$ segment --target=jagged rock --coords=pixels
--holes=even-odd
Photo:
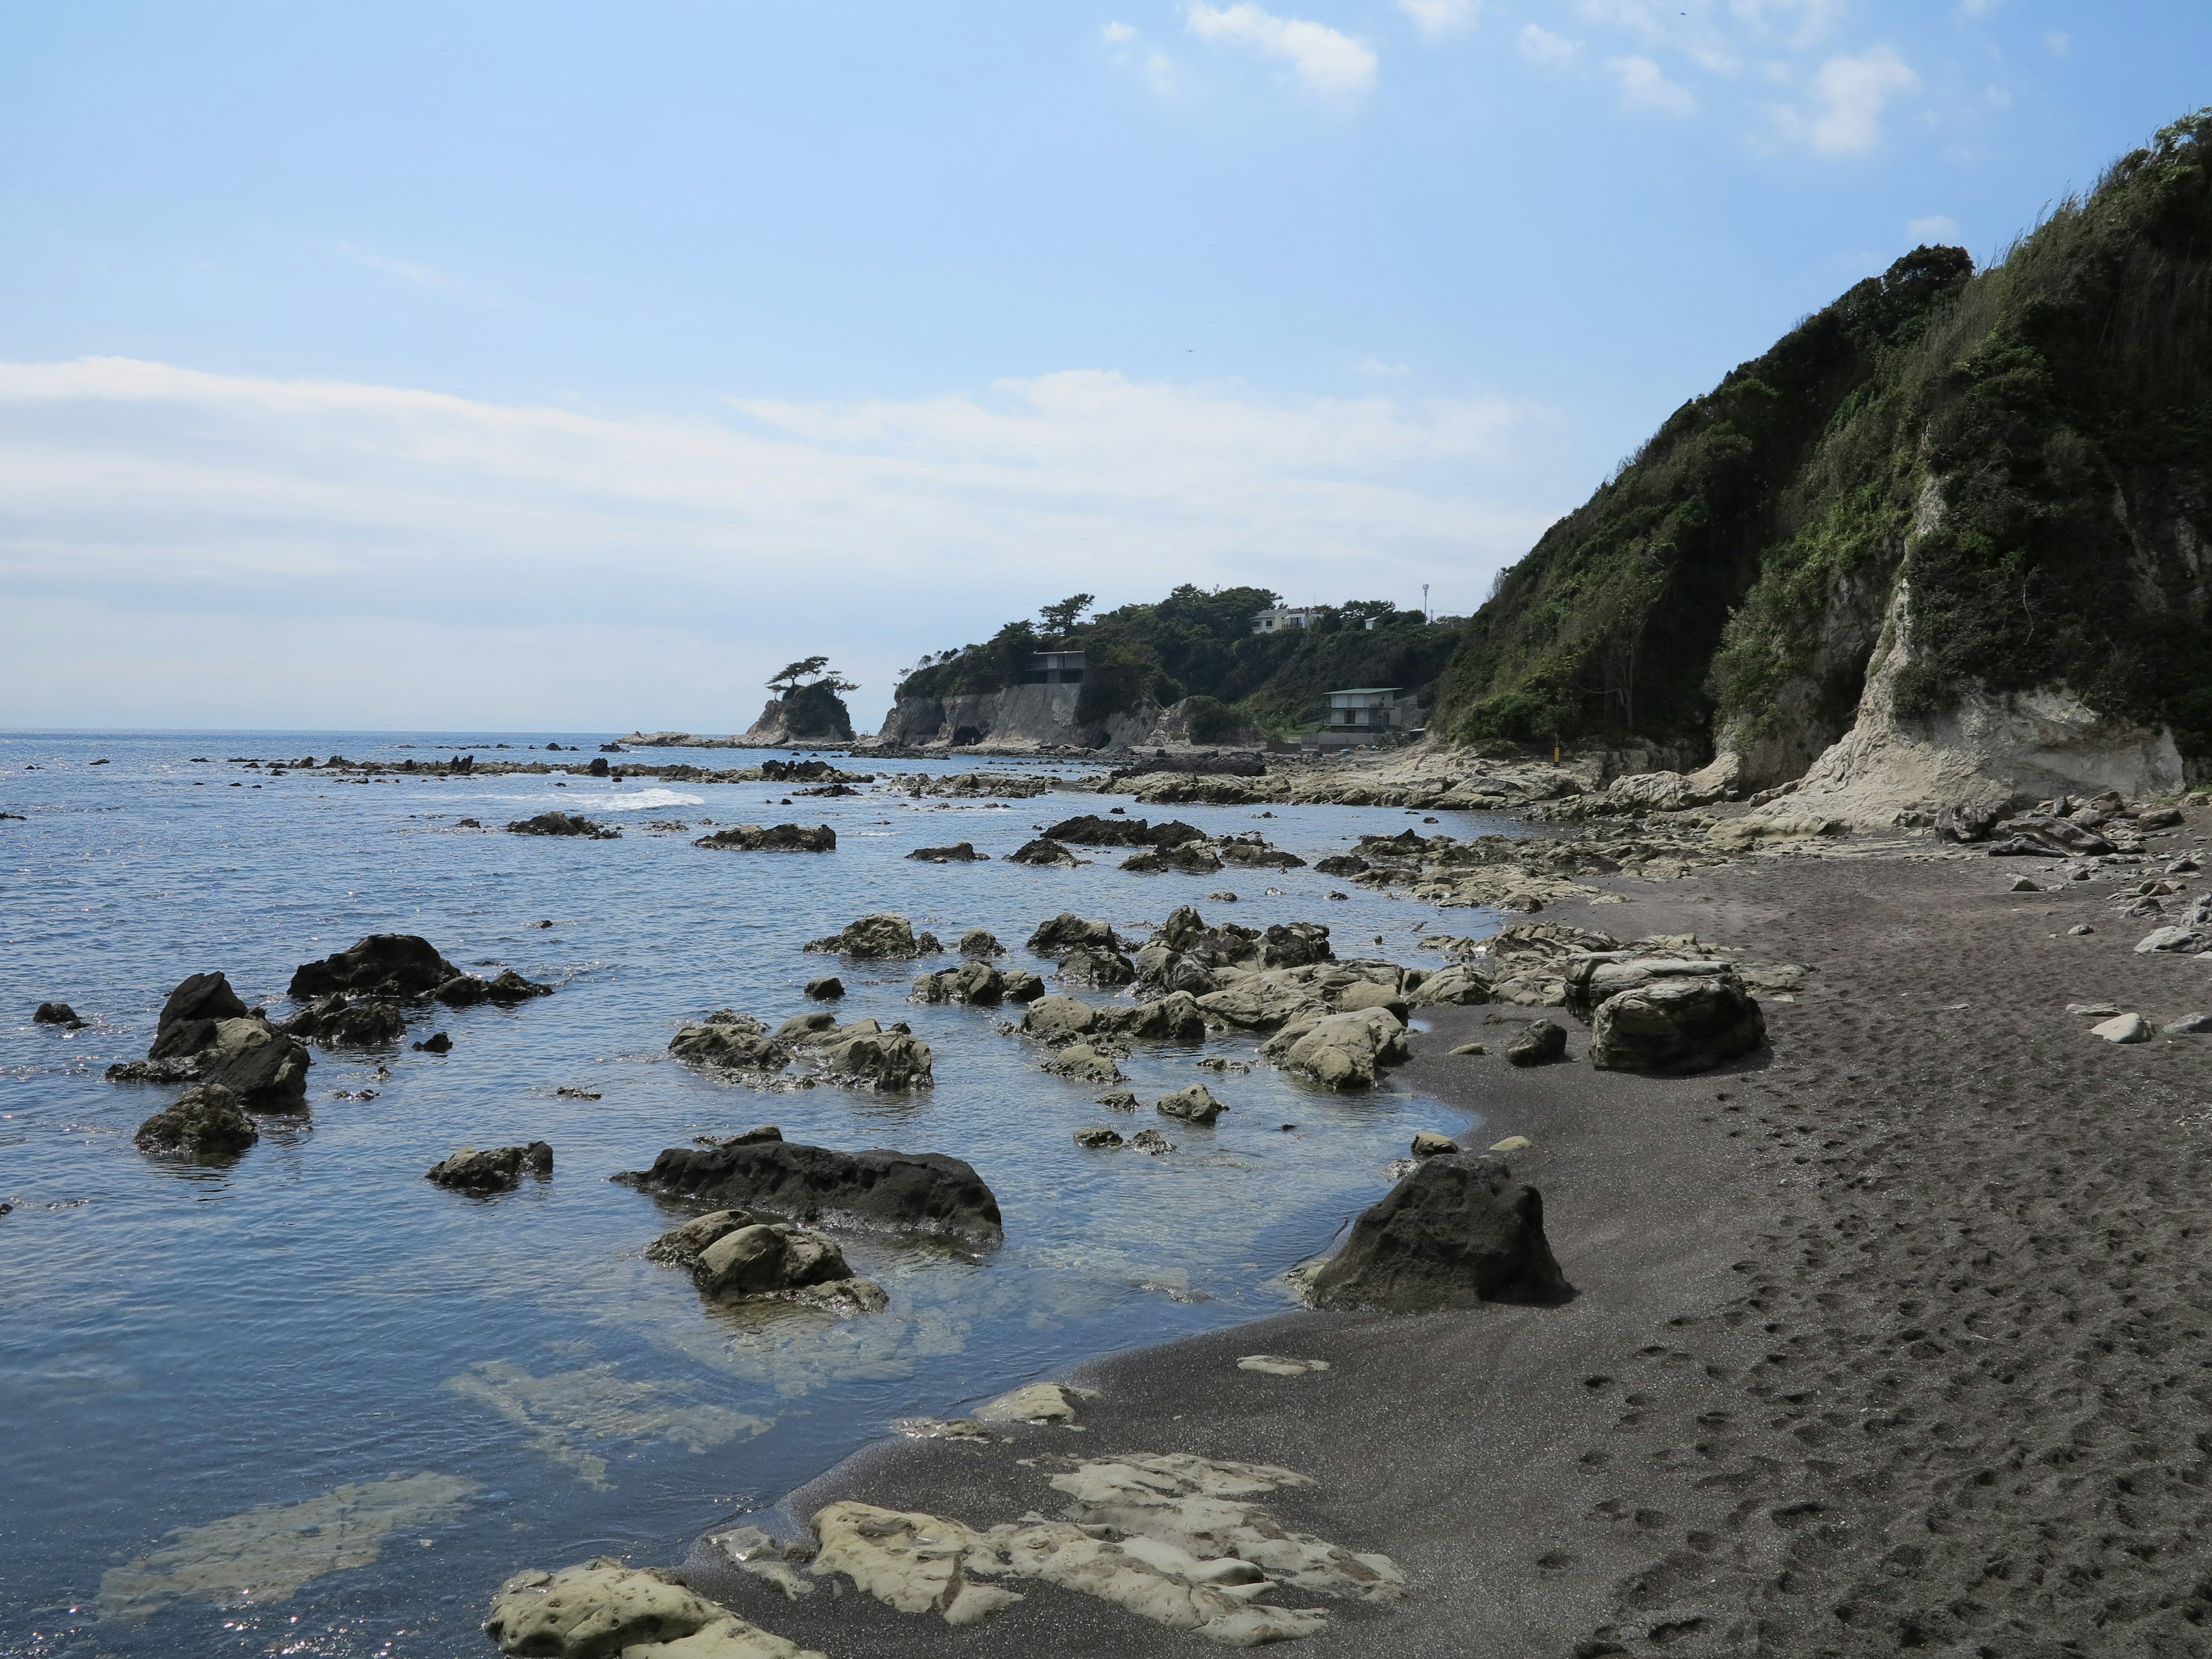
[[[1455,1153],[1424,1158],[1382,1200],[1358,1218],[1343,1247],[1308,1277],[1309,1298],[1318,1308],[1378,1307],[1401,1312],[1472,1306],[1481,1302],[1557,1304],[1572,1294],[1544,1237],[1541,1199],[1534,1188],[1516,1182],[1505,1164],[1492,1157]]]
[[[1153,826],[1143,819],[1115,816],[1081,815],[1051,826],[1043,832],[1046,838],[1054,842],[1093,846],[1169,848],[1204,839],[1203,832],[1188,823],[1175,819]]]
[[[440,985],[432,994],[433,999],[444,1005],[455,1007],[477,1006],[484,1003],[513,1004],[555,993],[553,986],[529,981],[512,969],[504,969],[489,981],[462,973]]]
[[[1943,808],[1936,814],[1934,828],[1937,838],[1968,843],[1986,840],[2005,813],[2002,805],[1979,800],[1966,800]]]
[[[1224,837],[1215,845],[1219,857],[1224,863],[1257,867],[1287,869],[1304,867],[1306,861],[1294,854],[1269,846],[1262,837],[1255,833],[1246,836]]]
[[[416,1051],[441,1054],[450,1052],[453,1045],[450,1036],[443,1031],[434,1031],[428,1038],[414,1042],[411,1046]]]
[[[1367,872],[1371,867],[1368,860],[1355,854],[1339,854],[1316,860],[1312,866],[1317,873],[1331,877],[1354,877]]]
[[[1479,1006],[1491,1001],[1491,983],[1475,969],[1464,963],[1455,963],[1425,976],[1409,994],[1408,1000],[1413,1006]]]
[[[421,936],[392,933],[366,935],[349,948],[319,961],[301,964],[288,986],[288,996],[298,1001],[343,994],[362,997],[404,1000],[422,998],[463,973]]]
[[[1300,967],[1334,961],[1328,926],[1308,922],[1293,922],[1268,927],[1263,937],[1262,962],[1268,968]]]
[[[222,1085],[249,1109],[291,1110],[302,1100],[312,1055],[296,1038],[273,1028],[257,1012],[246,1012],[222,975],[194,975],[171,994],[147,1060],[112,1065],[105,1074],[112,1081],[193,1082]],[[210,1018],[209,1013],[236,1007],[241,1013]]]
[[[946,847],[915,848],[905,855],[908,860],[941,864],[957,862],[989,861],[989,855],[977,853],[971,843],[963,842]]]
[[[812,940],[804,947],[807,951],[841,954],[860,959],[899,959],[938,953],[943,949],[932,933],[915,934],[908,918],[898,914],[876,913],[857,919],[836,934]]]
[[[351,1002],[340,994],[318,1000],[278,1027],[288,1035],[336,1047],[370,1047],[396,1041],[404,1031],[404,1017],[398,1003],[381,1000]]]
[[[1066,981],[1110,988],[1132,983],[1137,976],[1135,967],[1127,957],[1114,950],[1097,947],[1083,947],[1071,951],[1061,958],[1058,977]]]
[[[594,839],[620,838],[621,831],[618,826],[599,824],[584,817],[553,811],[527,819],[510,822],[506,826],[507,832],[521,835],[541,836],[571,836]]]
[[[145,1152],[175,1152],[191,1158],[217,1158],[237,1156],[258,1141],[258,1129],[239,1105],[233,1091],[219,1084],[198,1086],[143,1122],[134,1136],[134,1144]]]
[[[1078,1146],[1092,1150],[1107,1150],[1118,1148],[1124,1144],[1123,1138],[1118,1132],[1103,1127],[1090,1127],[1077,1129],[1073,1133],[1073,1139]]]
[[[804,988],[804,994],[811,1000],[840,1000],[845,994],[845,988],[840,977],[834,975],[824,975],[808,981]]]
[[[1223,861],[1209,846],[1201,841],[1150,848],[1131,855],[1117,866],[1122,871],[1140,873],[1177,872],[1189,874],[1213,874],[1223,868]]]
[[[1040,837],[1030,841],[1007,857],[1007,861],[1024,865],[1068,868],[1077,867],[1085,861],[1078,859],[1064,846],[1048,837]]]
[[[1182,1090],[1160,1097],[1155,1103],[1155,1109],[1161,1115],[1203,1125],[1212,1123],[1226,1108],[1201,1084],[1193,1084]]]
[[[969,1164],[947,1156],[877,1149],[854,1154],[783,1140],[708,1149],[669,1148],[659,1154],[651,1169],[616,1178],[656,1195],[688,1199],[804,1224],[834,1217],[858,1223],[948,1233],[994,1243],[1003,1234],[1000,1208],[994,1195]]]
[[[85,1023],[67,1003],[50,1001],[39,1004],[33,1017],[34,1024],[59,1025],[73,1029],[81,1028]]]
[[[1010,976],[987,960],[969,960],[957,967],[918,975],[913,982],[911,998],[915,1001],[932,1004],[948,1003],[993,1006],[1008,999],[1009,988],[1022,981],[1017,988],[1026,990],[1032,983],[1042,994],[1042,982],[1036,975],[1019,973]]]
[[[1120,950],[1121,942],[1108,922],[1086,920],[1065,911],[1039,926],[1026,942],[1026,950],[1037,954],[1055,955],[1077,949],[1091,948],[1112,951]]]
[[[1528,1067],[1559,1061],[1566,1057],[1567,1034],[1563,1027],[1547,1018],[1532,1022],[1506,1046],[1504,1054],[1509,1063],[1519,1067]]]
[[[1155,943],[1139,951],[1133,959],[1138,975],[1136,982],[1140,990],[1152,992],[1180,991],[1194,996],[1210,994],[1216,988],[1212,974],[1196,957],[1170,951]]]
[[[1041,1063],[1041,1070],[1091,1084],[1109,1084],[1124,1081],[1124,1077],[1111,1056],[1085,1043],[1072,1043],[1058,1050],[1051,1060]]]
[[[863,1083],[884,1091],[932,1086],[933,1058],[932,1048],[901,1024],[886,1028],[872,1018],[843,1025],[808,1031],[800,1042],[815,1051],[813,1057],[823,1075],[837,1081]]]
[[[251,1012],[228,984],[225,975],[219,973],[191,975],[171,991],[158,1018],[156,1036],[149,1050],[149,1058],[156,1060],[195,1054],[212,1042],[217,1022],[248,1017]]]
[[[1005,949],[989,931],[981,927],[974,927],[963,933],[957,947],[958,954],[964,958],[988,960],[1006,954]]]
[[[692,1592],[664,1572],[629,1568],[613,1558],[599,1558],[554,1574],[530,1571],[510,1577],[495,1598],[483,1628],[504,1654],[535,1659],[823,1659],[823,1656],[758,1629],[727,1609]]]
[[[725,828],[695,841],[693,846],[708,849],[805,853],[829,853],[836,850],[836,832],[827,825],[807,827],[788,823],[767,827],[753,824]]]
[[[435,1183],[453,1189],[483,1193],[514,1190],[526,1171],[543,1179],[553,1174],[553,1148],[541,1140],[526,1145],[481,1150],[465,1146],[432,1168],[425,1177]]]
[[[1371,1086],[1380,1066],[1402,1063],[1408,1058],[1403,1024],[1386,1009],[1372,1008],[1356,1012],[1311,1013],[1289,1022],[1261,1048],[1261,1054],[1290,1069],[1303,1072],[1329,1088],[1339,1090]]]
[[[1714,977],[1662,979],[1640,988],[1626,991],[1600,1004],[1593,1015],[1589,1060],[1599,1069],[1680,1074],[1704,1071],[1762,1046],[1766,1037],[1760,1006],[1731,975]]]
[[[777,1073],[790,1062],[790,1048],[770,1036],[764,1024],[751,1016],[731,1010],[720,1010],[708,1016],[703,1023],[684,1024],[669,1043],[670,1053],[688,1062],[727,1070]]]

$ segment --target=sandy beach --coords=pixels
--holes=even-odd
[[[1315,1480],[1269,1499],[1284,1525],[1395,1560],[1409,1589],[1388,1604],[1334,1601],[1311,1655],[2195,1653],[2206,1650],[2204,1419],[2212,1380],[2187,1344],[2204,1334],[2208,1255],[2197,1194],[2212,1135],[2197,1037],[2109,1045],[2066,1005],[2109,1002],[2161,1024],[2212,1003],[2201,961],[2133,952],[2154,921],[2117,918],[2107,881],[2010,893],[2025,860],[1873,858],[1753,860],[1668,885],[1627,884],[1634,906],[1560,907],[1544,918],[1646,934],[1693,931],[1752,960],[1808,967],[1795,1000],[1767,999],[1771,1052],[1714,1073],[1672,1081],[1597,1073],[1580,1062],[1516,1073],[1495,1057],[1522,1008],[1442,1010],[1404,1077],[1480,1115],[1466,1145],[1527,1135],[1511,1165],[1542,1191],[1552,1248],[1578,1293],[1567,1305],[1401,1316],[1301,1313],[1103,1362],[1072,1379],[1100,1390],[1080,1429],[1022,1428],[999,1443],[897,1442],[871,1449],[789,1498],[795,1519],[841,1498],[989,1524],[1059,1508],[1050,1474],[1103,1453],[1176,1452],[1286,1466]],[[1043,1584],[984,1624],[960,1631],[844,1590],[787,1601],[757,1580],[703,1570],[694,1579],[781,1634],[836,1654],[1139,1655],[1190,1652],[1193,1638]],[[1285,1378],[1237,1368],[1255,1352],[1328,1361],[1329,1370]],[[1490,1056],[1450,1056],[1465,1041],[1488,1041]]]

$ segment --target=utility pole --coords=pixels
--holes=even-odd
[[[1433,617],[1429,601],[1430,584],[1424,583],[1423,586],[1425,622],[1433,622]]]

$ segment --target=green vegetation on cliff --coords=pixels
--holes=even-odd
[[[927,658],[897,688],[902,701],[1000,690],[1022,683],[1030,656],[1042,650],[1081,649],[1087,657],[1078,719],[1088,723],[1134,709],[1146,698],[1164,707],[1191,698],[1192,735],[1200,742],[1224,741],[1247,725],[1279,734],[1310,726],[1324,693],[1349,686],[1388,685],[1426,693],[1460,641],[1456,626],[1427,623],[1419,611],[1401,611],[1383,600],[1325,606],[1311,627],[1254,635],[1252,617],[1280,602],[1274,592],[1247,586],[1208,591],[1184,584],[1158,603],[1127,605],[1086,621],[1079,620],[1088,595],[1046,608],[1047,627],[1025,621],[1009,623],[989,641]]]
[[[1895,684],[1898,714],[1935,715],[1973,690],[1998,695],[2063,684],[2101,714],[2173,726],[2186,751],[2212,751],[2212,637],[2205,550],[2212,525],[2212,113],[2179,121],[2114,165],[2087,198],[2069,201],[1979,276],[1959,249],[1922,248],[1847,294],[1671,417],[1633,460],[1503,576],[1443,678],[1440,727],[1456,738],[1659,739],[1698,748],[1722,733],[1786,775],[1848,727],[1902,579],[1910,645]]]

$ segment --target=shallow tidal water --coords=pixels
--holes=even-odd
[[[484,1655],[481,1608],[509,1572],[606,1553],[669,1563],[701,1532],[767,1505],[910,1415],[947,1417],[1097,1355],[1266,1316],[1290,1306],[1279,1279],[1376,1198],[1417,1129],[1463,1130],[1466,1115],[1396,1087],[1336,1097],[1259,1062],[1252,1037],[1135,1046],[1123,1066],[1145,1107],[1133,1118],[1095,1105],[1097,1089],[1038,1072],[1044,1049],[1000,1030],[1007,1011],[909,1006],[912,975],[957,960],[849,964],[800,948],[866,911],[900,910],[946,942],[981,925],[1048,978],[1020,945],[1040,920],[1069,909],[1139,938],[1181,902],[1216,921],[1328,922],[1338,953],[1436,966],[1419,933],[1483,933],[1496,918],[1395,900],[1313,873],[1231,868],[1212,877],[1122,874],[1116,848],[1071,872],[997,862],[1048,822],[1127,799],[1060,793],[1008,803],[914,801],[889,787],[778,806],[787,788],[522,777],[344,781],[328,774],[246,772],[225,756],[438,759],[454,743],[544,743],[544,734],[1,735],[0,846],[0,1655]],[[772,1121],[791,1140],[947,1152],[972,1163],[1000,1198],[1006,1242],[986,1254],[841,1233],[854,1268],[889,1289],[890,1312],[852,1320],[791,1307],[716,1309],[642,1249],[689,1212],[608,1182],[668,1146]],[[292,969],[379,931],[421,933],[464,969],[514,968],[560,990],[519,1007],[419,1012],[407,1038],[449,1031],[453,1052],[316,1050],[305,1118],[260,1117],[260,1143],[231,1165],[184,1164],[139,1153],[134,1128],[179,1091],[106,1083],[107,1063],[143,1055],[163,997],[187,973],[216,969],[281,1019]],[[908,1020],[935,1050],[936,1087],[897,1096],[829,1087],[765,1091],[697,1073],[665,1055],[678,1021],[728,1006],[775,1022],[805,1007],[803,981],[834,969],[849,987],[840,1017]],[[1397,810],[1283,806],[1152,810],[1222,832],[1252,830],[1310,860],[1419,819]],[[554,1177],[487,1200],[435,1188],[422,1172],[453,1150],[540,1139],[556,1149]],[[830,823],[835,854],[753,854],[695,849],[702,822]],[[624,826],[619,842],[552,840],[472,831],[557,807]],[[1151,1099],[1201,1079],[1231,1108],[1212,1129],[1157,1118]],[[1084,1152],[1070,1136],[1085,1124],[1165,1129],[1172,1155]],[[994,861],[942,867],[905,860],[910,848],[967,839]],[[70,1033],[31,1023],[40,1000],[66,1000],[91,1024]],[[1053,769],[973,761],[888,763],[884,772]],[[1462,837],[1512,825],[1449,812],[1437,828]],[[733,767],[760,756],[714,750],[672,757]],[[1249,1073],[1199,1070],[1206,1054],[1252,1064]]]

